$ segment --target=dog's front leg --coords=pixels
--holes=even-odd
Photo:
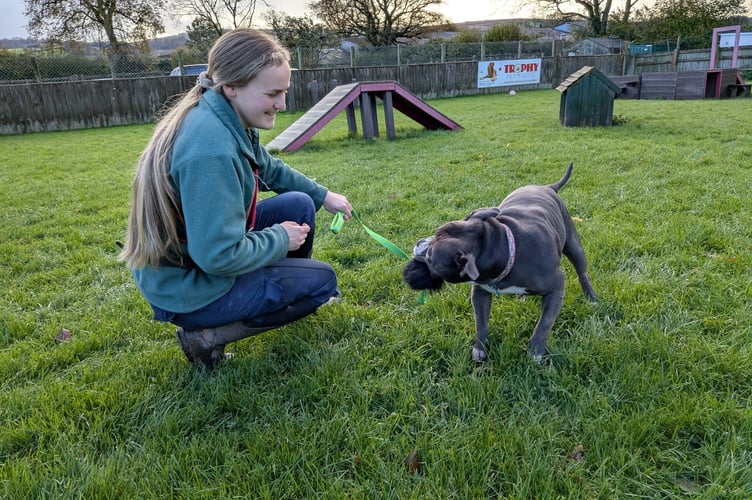
[[[477,285],[472,285],[471,300],[474,310],[475,318],[476,336],[472,352],[472,358],[474,362],[484,362],[487,358],[486,350],[488,343],[488,330],[492,300],[492,295],[487,291]]]
[[[529,353],[534,360],[540,362],[547,354],[547,346],[548,338],[554,323],[562,307],[564,295],[564,282],[562,274],[561,286],[542,296],[541,313],[540,319],[536,326],[533,334],[529,341]]]

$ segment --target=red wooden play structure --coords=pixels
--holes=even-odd
[[[289,127],[266,145],[268,149],[290,152],[299,148],[343,110],[346,112],[349,132],[357,135],[357,125],[355,111],[356,101],[359,105],[364,138],[370,139],[379,135],[376,99],[382,99],[385,121],[385,127],[388,138],[395,139],[394,108],[430,130],[444,129],[459,130],[463,127],[447,117],[410,92],[395,81],[375,81],[373,82],[356,82],[337,86]]]
[[[610,76],[608,77],[621,88],[618,98],[657,99],[676,99],[681,100],[715,98],[731,98],[750,95],[750,84],[746,83],[737,68],[741,26],[729,26],[714,29],[709,65],[708,69],[692,71],[643,73],[642,75]],[[735,32],[731,68],[717,68],[719,36],[725,32]]]

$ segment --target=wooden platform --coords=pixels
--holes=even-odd
[[[727,87],[727,95],[732,98],[734,97],[743,96],[750,97],[752,84],[738,83],[736,84],[729,84]]]
[[[624,76],[609,76],[608,78],[620,87],[621,92],[617,94],[617,98],[624,99],[640,99],[640,87],[641,79],[640,75],[626,75]]]
[[[741,96],[748,96],[750,85],[745,83],[737,68],[724,68],[678,72],[666,72],[644,73],[638,76],[634,75],[624,76],[609,76],[611,80],[622,89],[618,96],[624,98],[686,100],[712,98],[727,98]]]
[[[359,104],[364,138],[369,140],[379,135],[376,101],[377,97],[383,101],[386,131],[389,139],[395,138],[394,117],[394,108],[430,130],[444,129],[459,130],[463,127],[447,117],[410,92],[395,81],[375,81],[373,82],[357,82],[337,86],[289,127],[266,145],[267,149],[289,152],[297,150],[343,110],[347,113],[348,128],[350,133],[357,134],[357,125],[355,117],[355,103]]]

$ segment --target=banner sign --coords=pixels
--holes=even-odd
[[[529,59],[494,61],[480,61],[478,67],[478,88],[484,88],[531,84],[535,84],[540,83],[541,59]]]

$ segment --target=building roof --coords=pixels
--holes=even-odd
[[[562,83],[555,89],[563,93],[567,91],[570,88],[575,86],[586,77],[591,76],[596,78],[600,81],[616,94],[620,93],[621,91],[620,87],[597,69],[590,66],[583,66],[581,69],[573,73],[562,82]]]

